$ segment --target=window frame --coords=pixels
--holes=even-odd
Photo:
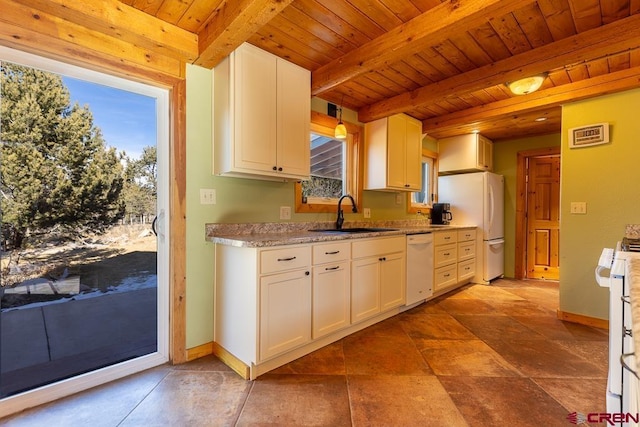
[[[347,180],[346,188],[354,190],[351,196],[355,199],[357,208],[361,211],[362,205],[363,177],[363,128],[357,125],[347,122],[343,122],[347,130],[347,157],[346,162],[347,168],[345,180]],[[310,203],[303,203],[301,181],[296,181],[294,186],[295,200],[295,213],[333,213],[337,210],[338,199],[332,199],[325,201],[317,201]],[[339,123],[336,118],[318,112],[312,111],[310,130],[311,132],[327,136],[333,136],[335,126]],[[350,200],[345,200],[345,205],[350,205]]]
[[[437,200],[437,194],[438,196],[437,188],[438,166],[438,153],[424,148],[421,150],[422,158],[426,157],[433,159],[433,167],[431,173],[432,190],[434,197],[433,201]],[[407,208],[407,213],[416,214],[425,214],[430,213],[432,207],[432,203],[413,203],[413,198],[412,196],[414,192],[410,192],[406,198]]]

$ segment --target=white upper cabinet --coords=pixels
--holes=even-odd
[[[397,114],[392,116],[376,120],[365,124],[366,160],[364,189],[369,190],[416,191],[421,190],[422,134],[422,123],[418,120],[403,114]]]
[[[438,142],[438,151],[439,173],[443,174],[460,172],[481,171],[493,171],[493,144],[491,140],[479,134],[475,133],[440,139]]]
[[[214,174],[232,176],[274,179],[308,179],[310,172],[310,75],[309,71],[249,44],[244,43],[214,68],[213,84],[214,92],[213,96]]]

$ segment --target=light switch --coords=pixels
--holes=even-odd
[[[280,209],[280,219],[283,220],[287,220],[291,219],[291,207],[289,206],[281,206]]]
[[[570,210],[571,214],[586,214],[586,202],[571,202],[570,206]]]
[[[216,190],[214,189],[200,189],[200,203],[203,205],[215,205],[216,203]]]

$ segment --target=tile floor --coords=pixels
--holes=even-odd
[[[245,381],[212,356],[177,366],[163,366],[0,420],[0,424],[14,426],[236,426],[259,425],[302,426],[571,426],[566,416],[573,411],[581,413],[604,412],[607,362],[607,331],[556,320],[558,289],[555,283],[502,279],[489,286],[469,285],[357,333],[260,377],[255,382]]]

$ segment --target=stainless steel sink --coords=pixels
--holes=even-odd
[[[376,232],[393,231],[397,231],[397,229],[391,228],[384,228],[368,227],[364,228],[353,227],[355,228],[331,229],[316,229],[308,230],[313,232],[330,233],[342,234],[347,233],[361,233]]]

